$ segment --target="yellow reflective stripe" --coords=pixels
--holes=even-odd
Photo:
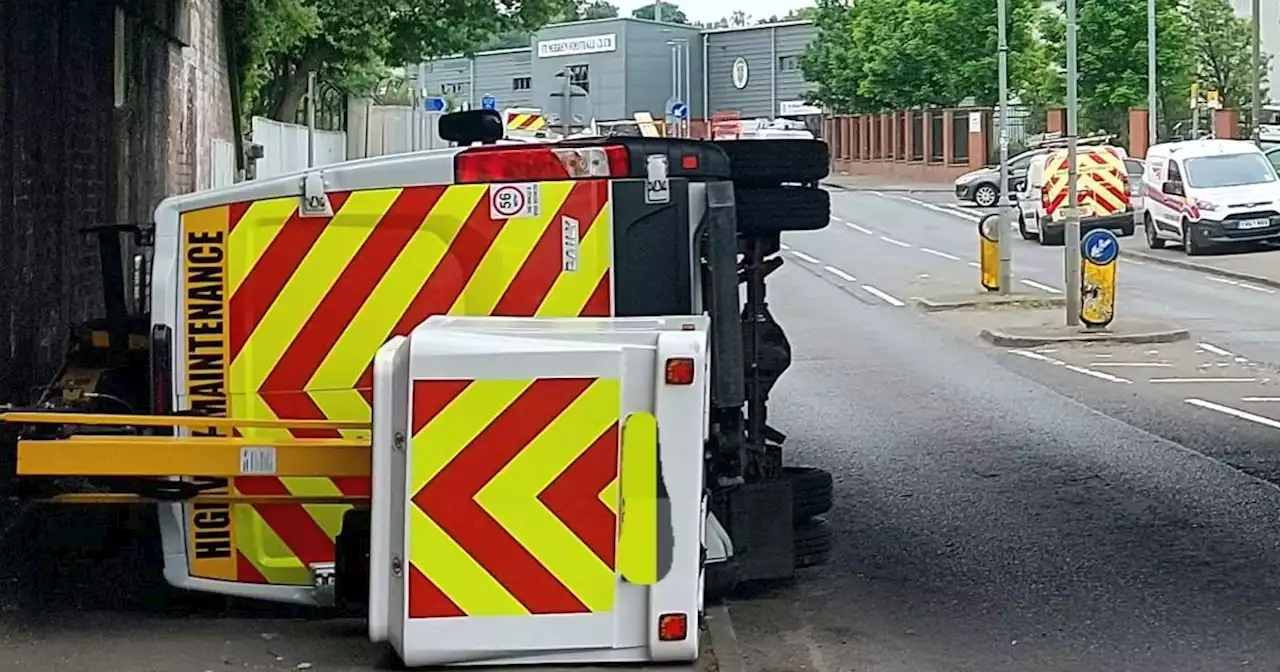
[[[385,338],[408,309],[418,291],[445,258],[471,212],[482,205],[480,201],[488,193],[489,187],[483,184],[449,187],[436,203],[382,278],[328,353],[311,379],[310,390],[349,390],[354,387]],[[325,395],[315,395],[317,404],[328,418],[349,418],[353,401],[345,394],[341,400]],[[356,400],[364,409],[359,417],[369,417],[368,404],[356,393]],[[327,403],[339,404],[331,414]]]
[[[619,506],[619,481],[616,477],[600,494],[598,498],[617,516]]]
[[[553,221],[572,189],[574,182],[543,182],[540,187],[540,214],[536,217],[511,219],[507,221],[450,310],[450,314],[490,315]]]
[[[288,197],[254,202],[250,205],[228,239],[227,287],[226,296],[233,295],[297,208],[299,198]]]
[[[279,479],[291,494],[301,497],[335,497],[343,495],[330,478],[291,477]],[[331,540],[336,540],[341,530],[343,513],[351,507],[345,505],[323,504],[304,504],[303,508],[312,517]]]
[[[538,500],[537,496],[563,473],[603,434],[619,420],[621,385],[617,379],[598,379],[531,442],[477,494],[476,500],[507,532],[539,561],[593,613],[606,612],[613,609],[616,584],[615,572],[598,558],[582,540]]]
[[[330,288],[374,229],[370,223],[378,220],[389,209],[400,189],[353,192],[340,211],[333,216],[313,246],[277,297],[260,297],[264,301],[271,300],[270,307],[245,344],[244,349],[231,365],[231,376],[237,390],[245,392],[253,415],[237,413],[240,417],[259,418],[275,418],[274,414],[256,392],[317,307]]]
[[[530,614],[519,602],[416,505],[408,507],[408,522],[410,538],[410,563],[421,571],[456,605],[465,613],[482,613],[488,616],[521,616]]]
[[[560,273],[536,312],[537,317],[560,317],[580,314],[601,280],[609,272],[612,256],[612,242],[611,201],[606,201],[579,246],[579,267],[577,271]]]
[[[445,407],[435,418],[414,437],[414,448],[410,462],[409,494],[413,496],[463,450],[535,381],[529,379],[519,380],[490,380],[474,381]]]
[[[298,584],[301,573],[304,581],[309,571],[251,505],[234,505],[233,510],[237,523],[235,531],[235,546],[240,552],[263,576],[269,584]]]
[[[627,582],[638,585],[654,585],[657,581],[658,499],[658,443],[656,418],[650,413],[636,412],[628,416],[622,427],[621,492],[622,497],[620,533],[617,556],[619,572]]]

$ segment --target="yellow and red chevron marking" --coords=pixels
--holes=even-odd
[[[410,491],[408,613],[410,618],[598,613],[612,611],[616,587],[617,510],[620,437],[621,381],[602,378],[546,378],[529,380],[414,380],[412,395],[413,442],[410,457]]]
[[[536,131],[545,127],[546,123],[544,115],[537,113],[512,113],[507,115],[506,122],[506,129],[511,130]]]
[[[227,296],[230,406],[235,417],[271,419],[324,419],[366,421],[370,418],[372,359],[378,347],[393,335],[403,335],[433,314],[528,316],[608,316],[612,313],[610,189],[606,181],[542,182],[541,216],[510,220],[491,220],[487,185],[434,186],[331,193],[333,218],[300,218],[296,196],[228,207]],[[345,505],[236,505],[233,513],[240,582],[309,585],[308,564],[331,561]],[[241,477],[231,483],[240,494],[368,495],[369,479]],[[565,216],[579,221],[578,270],[563,272],[561,222]],[[337,437],[336,431],[297,430],[294,436]],[[246,436],[289,436],[281,430],[246,430]]]
[[[1122,158],[1117,151],[1110,147],[1082,148],[1077,157],[1078,173],[1078,195],[1084,214],[1105,215],[1123,212],[1130,202],[1127,173]],[[1051,215],[1067,201],[1069,190],[1069,178],[1066,152],[1060,152],[1053,155],[1046,164],[1046,182],[1044,187],[1048,203],[1047,214]]]

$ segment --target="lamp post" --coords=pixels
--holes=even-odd
[[[1252,7],[1252,112],[1253,138],[1256,144],[1261,144],[1261,118],[1262,114],[1261,69],[1262,64],[1261,55],[1261,0],[1253,0]]]
[[[1157,36],[1156,13],[1156,0],[1147,0],[1148,58],[1148,146],[1158,143],[1157,111],[1158,107],[1156,43]]]
[[[997,0],[998,22],[999,128],[1000,172],[999,191],[1000,197],[999,210],[1000,214],[997,238],[999,261],[999,279],[998,284],[1000,294],[1007,295],[1011,293],[1011,257],[1012,249],[1010,232],[1012,219],[1012,205],[1010,201],[1009,164],[1009,131],[1008,127],[1009,113],[1008,99],[1007,26],[1007,0]]]
[[[1081,292],[1080,221],[1079,217],[1077,136],[1078,132],[1077,67],[1077,15],[1076,0],[1066,0],[1067,101],[1068,179],[1068,206],[1065,227],[1064,264],[1066,296],[1066,325],[1078,326],[1080,322]]]

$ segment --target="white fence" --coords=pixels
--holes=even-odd
[[[255,116],[252,121],[252,134],[253,142],[262,146],[264,155],[256,164],[257,178],[262,179],[308,169],[308,129],[304,126],[280,122]],[[343,132],[315,131],[315,166],[325,166],[347,160],[347,134]]]
[[[348,107],[348,120],[347,156],[351,158],[371,157],[446,147],[450,144],[439,137],[438,130],[438,120],[440,113],[421,111],[415,112],[414,108],[407,106],[390,106],[376,105],[368,100],[352,99]]]

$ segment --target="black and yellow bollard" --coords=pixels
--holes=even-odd
[[[994,292],[1000,290],[999,229],[1001,219],[998,214],[989,214],[982,218],[977,226],[980,238],[980,264],[981,284],[988,291]]]
[[[1115,312],[1115,296],[1116,262],[1118,258],[1119,244],[1118,238],[1111,231],[1099,229],[1089,232],[1081,241],[1081,304],[1080,319],[1085,326],[1091,328],[1104,328],[1112,322]]]

